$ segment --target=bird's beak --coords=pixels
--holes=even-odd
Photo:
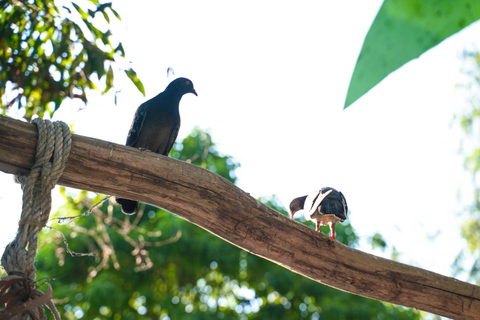
[[[196,89],[192,89],[191,93],[192,93],[197,96],[198,96],[198,95],[195,90]]]

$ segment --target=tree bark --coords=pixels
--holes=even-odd
[[[225,179],[203,168],[150,152],[73,134],[72,148],[65,170],[58,183],[65,186],[138,200],[158,206],[178,215],[223,239],[251,253],[267,259],[292,271],[321,283],[353,294],[397,304],[457,319],[480,319],[480,287],[428,271],[372,255],[350,248],[267,207]],[[0,116],[0,170],[13,174],[27,174],[34,162],[37,134],[35,125]]]

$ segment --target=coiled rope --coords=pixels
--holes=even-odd
[[[36,151],[35,162],[28,176],[17,176],[16,181],[20,183],[23,191],[23,198],[22,211],[17,234],[14,240],[7,245],[1,259],[1,263],[8,275],[0,280],[0,307],[4,306],[4,309],[0,310],[0,320],[7,319],[19,320],[28,319],[42,320],[47,319],[43,306],[44,304],[51,310],[56,320],[61,318],[52,301],[53,291],[50,285],[44,294],[39,288],[35,281],[36,271],[34,264],[38,246],[38,234],[47,223],[51,209],[51,192],[64,170],[71,148],[71,133],[69,127],[64,122],[58,121],[53,122],[37,118],[32,121],[38,126],[38,138]]]

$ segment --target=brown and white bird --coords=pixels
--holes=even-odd
[[[339,222],[343,222],[347,217],[348,208],[346,200],[342,193],[330,187],[326,187],[318,190],[307,196],[304,196],[293,199],[290,204],[290,211],[292,220],[295,212],[303,209],[305,218],[316,223],[316,231],[320,231],[318,226],[329,225],[331,233],[330,238],[335,239],[335,225]]]

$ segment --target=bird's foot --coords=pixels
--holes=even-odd
[[[338,241],[335,236],[336,235],[330,235],[329,237],[333,239]]]

